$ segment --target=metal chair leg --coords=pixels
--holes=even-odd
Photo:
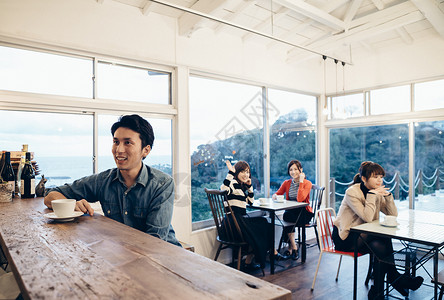
[[[338,281],[338,278],[341,264],[342,260],[342,255],[340,255],[340,260],[339,261],[338,268],[336,276],[336,279],[334,280]]]

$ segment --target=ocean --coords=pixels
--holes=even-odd
[[[66,183],[71,183],[75,180],[85,176],[93,174],[93,162],[91,157],[87,156],[71,156],[69,157],[35,157],[35,161],[37,162],[39,173],[36,177],[36,185],[40,180],[42,174],[48,180],[45,185],[46,188],[62,185]],[[161,170],[171,175],[171,156],[167,155],[159,156],[148,156],[144,161],[144,163]],[[98,156],[99,172],[116,167],[113,158],[110,154],[109,156]]]

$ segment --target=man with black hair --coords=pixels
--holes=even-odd
[[[170,176],[158,170],[145,165],[142,161],[151,151],[154,140],[154,133],[150,123],[138,115],[123,115],[111,128],[113,139],[112,153],[117,167],[106,171],[79,179],[70,184],[66,184],[49,190],[44,198],[44,202],[47,207],[52,208],[51,201],[62,198],[69,198],[78,200],[75,209],[93,215],[94,211],[89,202],[100,201],[105,216],[147,233],[176,245],[180,246],[171,224],[174,200],[174,182]]]

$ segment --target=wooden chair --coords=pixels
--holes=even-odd
[[[220,243],[214,260],[217,261],[219,255],[222,249],[231,248],[233,252],[232,257],[232,264],[234,267],[235,253],[237,250],[237,269],[240,270],[242,254],[242,249],[248,249],[248,245],[243,236],[238,223],[227,200],[227,192],[219,190],[205,188],[209,203],[217,230],[217,239]]]
[[[316,215],[316,211],[321,207],[323,195],[325,187],[321,187],[317,185],[313,184],[310,193],[310,206],[312,207],[315,217]],[[317,226],[314,218],[308,223],[310,224],[306,224],[306,228],[314,228],[315,233],[316,237],[316,242],[320,250],[318,241],[318,235]],[[294,227],[297,225],[294,223],[288,222],[281,220],[279,221],[284,228],[289,227]],[[286,231],[284,229],[279,244],[278,251],[280,251],[282,244],[288,237],[284,236]],[[298,242],[300,245],[301,237],[301,227],[298,227]]]
[[[319,232],[318,238],[318,242],[320,246],[320,252],[317,266],[311,289],[313,291],[317,275],[323,254],[326,253],[340,255],[340,259],[336,276],[336,282],[338,279],[342,257],[344,255],[354,257],[354,252],[349,252],[336,250],[332,239],[333,221],[336,216],[336,214],[333,208],[318,209],[315,218]],[[371,274],[371,262],[374,257],[370,256],[370,260],[369,269],[367,274],[366,283]],[[358,253],[358,256],[362,256],[364,254]]]

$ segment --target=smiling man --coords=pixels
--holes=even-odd
[[[78,200],[75,209],[93,215],[94,211],[89,203],[100,201],[105,216],[174,244],[180,246],[171,224],[174,200],[174,182],[170,176],[160,171],[143,164],[142,160],[150,153],[154,140],[154,133],[150,123],[138,115],[121,116],[118,122],[114,123],[111,128],[113,139],[112,153],[117,167],[103,172],[79,179],[70,184],[66,184],[49,190],[44,199],[45,205],[52,209],[51,201],[55,199],[70,198]]]

